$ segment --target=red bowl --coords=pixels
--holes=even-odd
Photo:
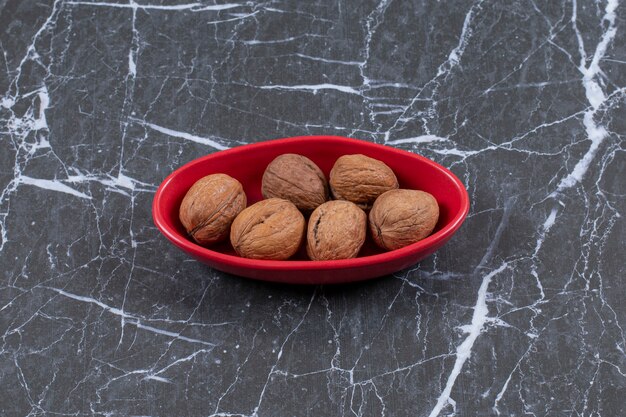
[[[469,197],[461,181],[447,169],[424,157],[405,151],[360,140],[331,136],[311,136],[282,139],[243,146],[204,156],[188,163],[174,172],[165,179],[156,192],[153,203],[153,219],[159,230],[175,245],[193,257],[216,269],[229,273],[255,279],[285,283],[312,284],[344,283],[380,277],[408,267],[430,255],[447,242],[461,225],[466,217],[469,209]],[[338,156],[359,153],[381,160],[393,169],[402,188],[417,189],[431,193],[439,203],[440,218],[432,235],[416,243],[394,251],[383,252],[374,245],[370,237],[358,257],[353,259],[326,261],[310,261],[302,251],[292,259],[285,261],[257,260],[242,258],[236,255],[230,244],[225,243],[209,248],[202,247],[190,240],[179,220],[179,206],[188,189],[200,178],[213,173],[225,173],[239,180],[242,184],[247,196],[249,205],[262,199],[261,190],[261,179],[266,166],[277,156],[286,153],[296,153],[306,156],[315,162],[327,176]]]

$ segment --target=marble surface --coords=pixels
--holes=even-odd
[[[626,7],[618,1],[365,1],[257,2],[0,0],[0,415],[5,416],[464,416],[626,416],[625,148],[626,130]],[[438,253],[410,269],[376,280],[340,287],[294,287],[256,282],[217,272],[185,256],[160,235],[151,221],[151,201],[157,185],[174,169],[201,155],[248,143],[311,133],[354,137],[420,153],[452,169],[466,184],[472,203],[470,215],[458,234]]]

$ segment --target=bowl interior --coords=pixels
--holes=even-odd
[[[437,200],[440,210],[440,217],[433,235],[452,221],[463,208],[462,196],[464,191],[450,174],[432,161],[406,152],[362,141],[327,137],[312,137],[272,141],[227,150],[198,159],[186,165],[177,171],[164,182],[158,204],[163,217],[164,226],[186,239],[187,235],[178,217],[179,205],[187,191],[199,178],[214,173],[225,173],[235,178],[241,182],[246,193],[249,205],[262,199],[261,188],[261,179],[266,166],[276,157],[285,153],[297,153],[307,157],[317,164],[327,177],[336,159],[342,155],[360,153],[382,161],[392,168],[398,179],[401,188],[417,189],[431,193]],[[368,239],[358,257],[374,255],[382,252]],[[236,254],[229,243],[225,242],[209,249],[225,254]],[[307,259],[303,249],[292,259],[297,260]]]

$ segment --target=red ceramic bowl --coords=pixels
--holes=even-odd
[[[466,218],[469,208],[468,194],[459,179],[447,169],[424,157],[405,151],[364,141],[332,136],[312,136],[282,139],[242,146],[208,155],[190,162],[169,175],[158,188],[153,203],[153,218],[158,229],[175,245],[193,257],[216,269],[229,273],[255,279],[287,283],[310,284],[344,283],[379,277],[408,267],[433,253],[448,241]],[[402,188],[417,189],[429,192],[437,199],[440,209],[439,221],[433,233],[423,240],[409,246],[389,252],[383,252],[374,245],[369,237],[359,256],[354,259],[326,261],[310,261],[302,251],[292,259],[285,261],[255,260],[238,257],[228,242],[209,248],[201,247],[189,239],[178,217],[180,203],[187,191],[198,179],[213,173],[225,173],[239,180],[242,184],[247,195],[249,205],[262,199],[261,190],[261,178],[266,167],[275,157],[285,153],[296,153],[306,156],[315,162],[327,176],[337,158],[342,155],[359,153],[381,160],[393,169]]]

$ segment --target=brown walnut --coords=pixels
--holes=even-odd
[[[395,250],[409,245],[423,239],[431,234],[439,219],[439,209],[436,199],[430,194],[424,191],[401,189],[384,192],[375,202],[369,214],[369,224],[372,235],[377,245],[386,250]]]
[[[242,257],[256,259],[283,260],[287,259],[295,254],[303,241],[305,228],[305,218],[292,202],[282,199],[272,198],[257,202],[244,210],[238,215],[232,224],[230,235],[231,244],[237,253]]]
[[[365,240],[367,227],[367,217],[363,210],[351,202],[338,200],[327,202],[316,208],[310,216],[307,233],[307,254],[311,260],[333,260],[353,258],[357,256]]]
[[[236,216],[246,207],[246,195],[240,182],[225,174],[213,174],[204,177],[197,181],[188,191],[183,199],[179,209],[179,219],[189,235],[198,243],[205,246],[224,240],[228,237],[231,224]]]
[[[330,186],[333,197],[338,200],[347,200],[354,203],[363,209],[370,209],[378,196],[387,191],[398,188],[398,181],[394,173],[387,165],[380,161],[360,154],[353,155],[345,155],[337,159],[330,173]]]
[[[267,167],[262,177],[262,193],[264,198],[280,198],[288,200],[295,204],[297,208],[305,212],[311,212],[318,206],[328,200],[328,184],[324,175],[318,166],[308,158],[297,154],[283,154],[274,159]]]

